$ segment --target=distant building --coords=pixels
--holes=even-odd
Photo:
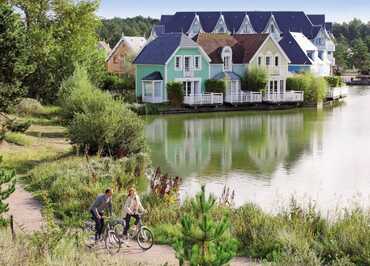
[[[115,46],[109,54],[106,60],[106,64],[108,72],[118,74],[120,75],[125,74],[134,74],[135,70],[132,62],[138,53],[143,49],[147,42],[147,40],[143,37],[126,36],[122,36],[122,37]]]

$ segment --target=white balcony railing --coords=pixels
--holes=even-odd
[[[337,87],[333,88],[329,88],[327,94],[327,98],[330,99],[337,99],[346,97],[348,94],[348,88],[346,87]]]
[[[193,69],[185,69],[184,72],[184,77],[186,78],[190,78],[194,77],[194,73]]]
[[[210,105],[223,104],[223,94],[221,93],[207,93],[203,94],[196,94],[192,95],[184,96],[184,104],[191,105]]]
[[[142,99],[143,102],[150,103],[160,103],[164,102],[164,99],[160,96],[143,96]]]
[[[279,102],[303,102],[304,98],[304,95],[302,91],[288,91],[284,93],[266,93],[263,97],[263,101],[268,102],[276,103]]]
[[[225,96],[225,102],[232,103],[253,103],[262,102],[262,93],[258,92],[246,92],[240,91],[242,92],[231,94],[229,94]]]

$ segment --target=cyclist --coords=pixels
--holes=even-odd
[[[139,197],[136,192],[135,188],[132,187],[128,189],[128,196],[123,206],[123,217],[125,220],[125,227],[123,233],[124,240],[125,239],[127,239],[127,233],[129,229],[131,217],[134,217],[136,221],[135,222],[136,227],[141,221],[140,213],[146,212],[142,205]]]
[[[108,209],[109,213],[109,215],[112,215],[112,199],[113,191],[111,188],[107,188],[104,194],[101,194],[97,196],[94,202],[89,209],[92,215],[92,218],[95,222],[95,241],[97,241],[101,239],[102,231],[103,233],[104,223],[104,218],[103,216],[106,209]]]

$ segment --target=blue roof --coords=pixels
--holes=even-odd
[[[325,24],[325,15],[307,15],[301,11],[253,11],[249,12],[243,11],[229,11],[225,12],[178,12],[173,15],[168,15],[162,16],[160,24],[165,25],[165,32],[182,32],[186,33],[189,29],[196,15],[198,15],[202,26],[205,32],[212,32],[221,14],[223,15],[229,31],[235,32],[239,29],[246,13],[249,16],[251,24],[256,32],[263,32],[271,16],[274,15],[279,28],[283,33],[292,32],[302,32],[309,38],[315,37],[315,25],[319,25],[321,26]]]
[[[163,78],[161,74],[162,73],[155,71],[157,72],[153,72],[146,76],[141,79],[147,81],[154,80],[163,80]]]
[[[159,65],[165,64],[170,57],[175,51],[179,46],[194,47],[198,47],[197,44],[188,37],[182,33],[166,33],[162,34],[152,41],[145,46],[135,59],[133,63],[136,64],[161,64]]]
[[[312,64],[310,60],[306,54],[301,48],[294,38],[290,33],[288,33],[283,35],[283,38],[279,43],[281,47],[287,55],[289,58],[291,62],[290,64],[304,65],[312,65]]]
[[[231,80],[240,80],[240,76],[233,72],[221,72],[217,74],[211,79],[216,80],[226,80],[224,79]]]

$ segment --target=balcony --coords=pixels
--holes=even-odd
[[[241,91],[238,93],[225,95],[225,102],[230,103],[257,103],[262,102],[262,93],[258,92],[245,92]]]
[[[304,98],[304,95],[302,91],[288,91],[284,93],[268,93],[263,96],[263,101],[273,103],[282,103],[303,102]]]
[[[223,104],[223,93],[206,93],[204,94],[196,94],[185,96],[184,97],[184,104],[189,105],[219,105]]]

